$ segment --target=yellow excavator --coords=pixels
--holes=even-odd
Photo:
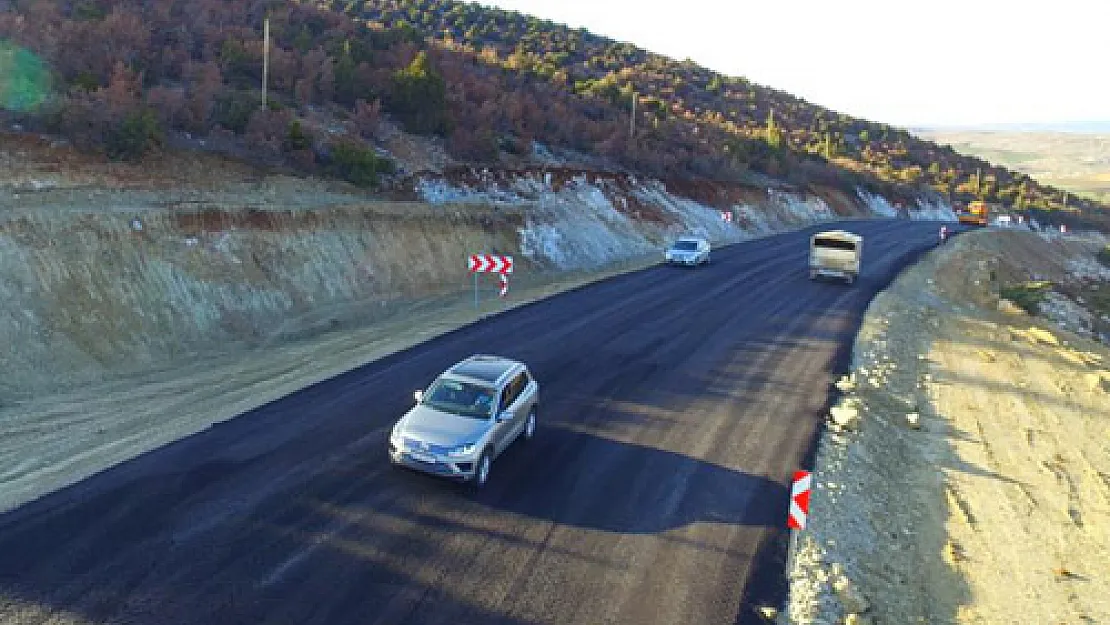
[[[964,224],[980,226],[987,226],[989,210],[986,202],[980,200],[976,200],[968,203],[965,209],[958,214],[958,220],[960,224]]]

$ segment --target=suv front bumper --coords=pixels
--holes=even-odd
[[[468,481],[474,478],[476,463],[476,459],[466,458],[445,458],[441,456],[426,454],[415,454],[398,449],[390,442],[389,454],[390,460],[393,464],[429,474],[461,481]]]
[[[667,259],[666,263],[671,265],[692,266],[698,265],[701,261],[701,257],[679,257]]]

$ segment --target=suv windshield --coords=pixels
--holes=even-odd
[[[485,419],[491,416],[494,400],[494,391],[490,388],[448,378],[439,378],[425,395],[422,401],[423,404],[440,411],[462,416]]]
[[[818,247],[853,251],[857,248],[854,242],[839,239],[825,238],[818,238],[814,240],[814,245]]]
[[[671,249],[678,251],[697,251],[698,245],[696,241],[682,240],[674,243]]]

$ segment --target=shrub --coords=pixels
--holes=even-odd
[[[1097,253],[1096,257],[1104,266],[1110,267],[1110,245],[1107,245]]]
[[[1000,297],[1010,301],[1033,316],[1039,312],[1039,305],[1046,299],[1048,290],[1052,287],[1051,282],[1043,281],[1032,281],[1014,285],[1002,287],[1000,291]]]
[[[389,98],[386,103],[390,109],[402,122],[407,131],[417,134],[434,134],[447,135],[451,129],[447,114],[446,82],[433,68],[425,52],[420,51],[410,65],[394,74]]]
[[[282,145],[282,149],[287,152],[291,152],[308,149],[312,143],[311,139],[304,129],[300,121],[293,119],[289,124],[287,132]]]
[[[329,157],[328,169],[331,174],[362,187],[377,186],[379,173],[393,173],[394,169],[392,161],[379,157],[372,149],[348,141],[344,141],[331,146]]]
[[[163,145],[164,135],[158,119],[150,109],[126,115],[120,122],[109,129],[106,138],[106,150],[109,158],[131,161],[138,161],[151,149]]]
[[[260,107],[261,98],[253,93],[242,91],[233,91],[224,94],[218,98],[213,112],[215,120],[218,124],[237,134],[243,134],[246,130],[252,114]]]

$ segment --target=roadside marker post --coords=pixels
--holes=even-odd
[[[801,531],[805,529],[808,520],[810,495],[812,480],[812,475],[809,471],[799,470],[794,472],[791,490],[787,526],[791,531],[787,561],[787,571],[791,569],[796,555],[798,537]]]
[[[475,309],[480,311],[479,278],[479,273],[493,273],[499,275],[499,297],[505,297],[508,292],[508,275],[514,271],[514,261],[511,256],[484,254],[473,254],[468,257],[468,269],[473,275]]]

